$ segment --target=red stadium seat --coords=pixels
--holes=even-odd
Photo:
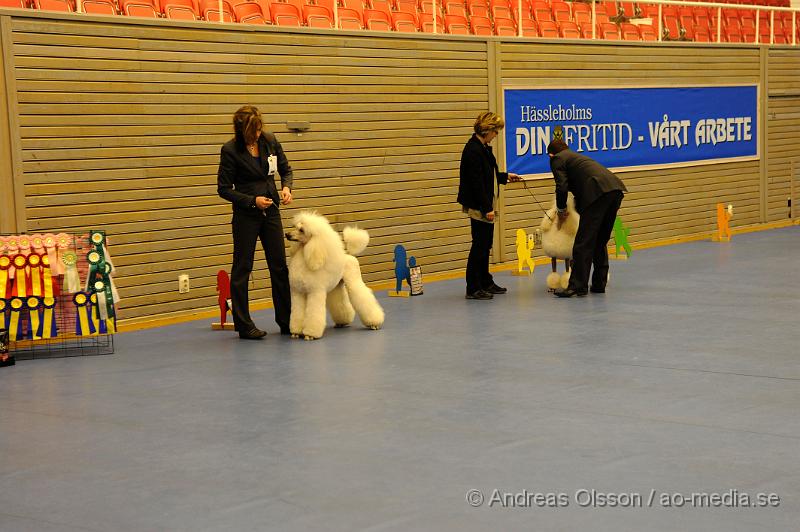
[[[657,28],[652,25],[643,24],[638,26],[639,31],[642,41],[653,42],[658,41],[658,35]]]
[[[401,32],[414,33],[418,31],[418,25],[416,17],[414,14],[406,12],[399,11],[391,13],[392,22],[392,26],[395,31]]]
[[[351,30],[359,30],[363,29],[363,18],[360,12],[351,8],[343,7],[338,8],[338,21],[340,29]]]
[[[464,2],[459,0],[447,0],[445,3],[445,14],[450,15],[454,15],[458,16],[467,17],[467,11],[466,6]]]
[[[495,31],[495,35],[502,36],[517,36],[517,30],[515,24],[513,20],[509,18],[495,18],[494,23]]]
[[[530,3],[526,0],[522,1],[522,13],[521,15],[518,13],[520,9],[520,2],[511,1],[511,11],[514,18],[517,21],[521,19],[528,19],[533,20],[532,7]]]
[[[627,1],[623,1],[618,3],[618,7],[622,12],[625,17],[629,19],[638,17],[637,9],[633,2]]]
[[[617,7],[616,2],[607,0],[602,0],[597,3],[595,8],[597,13],[603,13],[610,18],[614,18],[618,16],[620,12],[619,8]]]
[[[467,10],[470,16],[470,17],[475,16],[489,18],[489,8],[488,3],[484,0],[467,0]]]
[[[159,0],[161,11],[167,17],[167,6],[184,6],[193,12],[196,20],[200,18],[200,10],[196,0]],[[189,17],[178,15],[182,20],[186,20]]]
[[[392,24],[390,16],[382,10],[368,9],[364,9],[364,20],[366,29],[378,31],[391,31],[392,27]]]
[[[183,5],[177,5],[167,4],[164,9],[165,9],[164,14],[166,18],[173,20],[192,20],[190,21],[198,20],[198,16],[193,9]]]
[[[670,15],[665,14],[663,17],[663,26],[667,31],[668,38],[674,40],[678,40],[681,36],[681,26],[678,17],[675,15],[670,14]]]
[[[739,28],[734,27],[732,28],[725,28],[723,31],[723,35],[726,41],[730,43],[742,43],[743,39]]]
[[[122,11],[125,15],[130,16],[146,18],[158,18],[159,15],[155,7],[149,2],[145,0],[122,0]]]
[[[327,8],[319,5],[303,5],[303,18],[306,26],[317,28],[330,29],[334,27],[333,20]]]
[[[418,3],[417,0],[394,0],[394,10],[400,12],[412,13],[416,16],[417,11],[418,11],[417,7]]]
[[[475,15],[470,17],[470,24],[473,35],[489,36],[493,35],[492,24],[489,18]]]
[[[582,3],[578,2],[573,2],[572,9],[573,19],[579,26],[583,26],[585,24],[591,24],[591,20],[592,16],[591,12],[591,8],[589,4]]]
[[[564,21],[560,23],[559,28],[561,37],[569,39],[580,39],[581,37],[580,30],[578,26],[575,22],[569,21]]]
[[[445,33],[445,16],[437,17],[434,24],[434,15],[431,13],[419,13],[420,30],[425,33],[434,33],[434,29],[437,34]]]
[[[262,16],[264,20],[267,24],[272,24],[272,20],[270,6],[271,0],[231,0],[231,5],[235,7],[238,4],[243,3],[252,2],[256,3],[260,7]]]
[[[711,36],[708,28],[700,25],[695,25],[694,30],[694,42],[701,42],[705,43],[712,42]]]
[[[609,22],[603,22],[598,24],[598,34],[599,38],[607,40],[622,40],[622,36],[619,28],[616,24]]]
[[[734,17],[728,16],[723,15],[723,27],[728,28],[736,29],[738,33],[741,33],[741,27],[742,29],[741,23],[738,17]]]
[[[630,41],[641,41],[639,30],[636,25],[630,23],[622,22],[620,25],[620,32],[623,40]]]
[[[532,19],[524,18],[521,22],[523,37],[539,37],[538,27],[537,23]]]
[[[512,19],[513,15],[509,4],[507,0],[490,0],[490,10],[492,17],[495,21],[499,18],[506,19]]]
[[[71,2],[68,0],[34,0],[34,5],[36,9],[40,10],[49,11],[72,12],[73,8]]]
[[[739,15],[739,19],[743,28],[746,27],[750,27],[755,28],[756,13],[753,11],[747,10],[743,10]]]
[[[199,7],[204,19],[210,22],[220,22],[219,0],[200,0]],[[222,22],[233,22],[234,20],[231,6],[228,0],[223,0],[222,7]]]
[[[570,8],[570,4],[562,0],[552,0],[550,6],[554,16],[554,20],[560,20],[555,16],[560,12],[566,12],[569,18],[567,19],[562,18],[561,20],[572,20],[572,9]]]
[[[259,4],[255,2],[244,2],[233,5],[233,14],[236,21],[240,23],[262,25],[266,25],[266,20]]]
[[[543,7],[539,5],[534,5],[533,11],[534,19],[541,25],[541,21],[554,21],[553,14],[549,7]]]
[[[429,0],[422,0],[419,5],[419,13],[433,13],[434,9],[434,4]],[[437,0],[435,5],[437,16],[438,18],[443,19],[444,15],[441,4]]]
[[[469,25],[465,16],[453,14],[445,15],[445,26],[448,34],[468,35],[470,34]]]
[[[387,15],[391,16],[392,8],[392,4],[391,6],[390,0],[368,0],[368,6],[372,9],[382,11],[386,13]]]
[[[0,8],[25,8],[27,7],[24,0],[0,0]]]
[[[310,2],[306,2],[306,0],[275,0],[273,1],[278,1],[282,3],[288,3],[294,5],[297,9],[298,13],[302,14],[302,10],[303,6],[307,3],[312,3]]]
[[[334,4],[339,5],[337,0],[315,0],[312,2],[308,1],[309,4],[318,6],[326,8],[328,10],[329,16],[332,21],[334,14]]]
[[[657,23],[659,16],[659,6],[655,4],[640,4],[639,7],[643,18],[650,18],[653,24]]]
[[[106,15],[113,16],[117,15],[117,8],[111,0],[79,0],[83,12],[95,15]]]
[[[559,34],[558,27],[554,21],[543,20],[545,21],[538,21],[539,31],[539,35],[544,38],[559,38]]]
[[[553,20],[559,24],[559,25],[563,22],[569,21],[573,21],[572,15],[570,11],[568,6],[562,2],[554,3],[552,10],[553,16]]]
[[[341,7],[350,9],[354,10],[358,13],[361,23],[362,29],[364,26],[364,15],[363,17],[364,6],[361,0],[341,0]]]
[[[208,9],[204,11],[204,18],[207,22],[220,23],[220,18],[222,18],[221,22],[228,23],[234,22],[233,15],[228,11],[222,10],[222,17],[220,17],[220,11],[217,9]]]
[[[276,25],[283,26],[299,27],[302,26],[302,16],[300,11],[295,5],[287,3],[281,3],[273,2],[270,6],[270,10],[272,15],[273,21]]]

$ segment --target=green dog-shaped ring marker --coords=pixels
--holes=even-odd
[[[626,227],[619,216],[617,216],[613,226],[613,232],[615,244],[615,256],[620,257],[620,248],[624,248],[624,249],[628,259],[632,255],[632,249],[628,241],[628,236],[630,232],[630,228]]]

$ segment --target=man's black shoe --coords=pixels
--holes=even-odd
[[[565,289],[559,289],[555,290],[554,294],[558,297],[564,298],[568,298],[577,296],[578,297],[582,297],[587,295],[587,291],[577,291],[571,288]]]
[[[474,292],[466,294],[466,299],[483,300],[488,300],[493,299],[493,295],[490,293],[483,290],[477,290]]]
[[[507,288],[501,287],[495,284],[494,283],[483,291],[489,292],[491,294],[503,294],[507,293]]]
[[[260,339],[267,335],[266,331],[261,330],[256,327],[254,327],[247,331],[239,331],[239,335],[240,339]]]
[[[589,290],[591,293],[595,293],[600,294],[605,293],[605,287],[597,287],[591,286]]]

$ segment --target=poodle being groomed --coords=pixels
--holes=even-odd
[[[326,323],[326,305],[336,326],[343,327],[351,324],[357,312],[362,323],[370,329],[379,329],[384,323],[384,312],[370,288],[364,284],[356,255],[362,252],[368,244],[369,236],[366,231],[352,227],[344,227],[342,238],[322,215],[306,211],[296,215],[294,219],[294,229],[286,233],[286,238],[292,243],[288,265],[292,307],[290,322],[290,330],[293,337],[303,337],[307,340],[322,338]]]

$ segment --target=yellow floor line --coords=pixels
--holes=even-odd
[[[164,317],[123,319],[118,321],[118,332],[126,332],[164,326],[207,318],[211,321],[217,321],[219,317],[219,310],[216,308],[181,312]],[[632,245],[633,251],[703,240],[711,240],[713,230],[699,233],[650,241]],[[734,235],[800,225],[800,219],[771,222],[740,227],[731,229]],[[463,278],[465,269],[459,269],[424,275],[424,282],[433,282]],[[492,265],[489,269],[494,272],[516,270],[516,259],[505,263]],[[395,280],[372,283],[368,285],[375,291],[394,289]],[[259,301],[251,303],[251,310],[261,310],[273,308],[271,300]],[[550,264],[550,259],[546,257],[535,258],[535,265],[541,265]]]

